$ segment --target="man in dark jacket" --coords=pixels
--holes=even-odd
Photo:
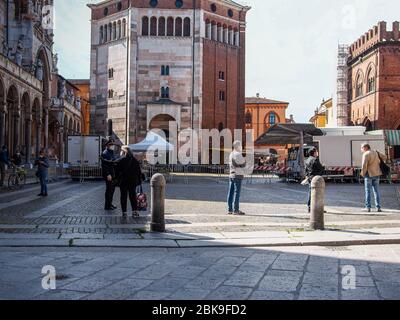
[[[38,177],[40,181],[41,191],[39,195],[38,193],[38,196],[47,197],[48,195],[48,190],[47,186],[48,174],[49,162],[45,149],[41,149],[39,154],[39,158],[35,161],[35,165],[38,167],[37,172],[37,177]]]
[[[1,150],[0,153],[0,172],[1,176],[0,183],[0,187],[4,185],[4,181],[5,177],[6,166],[8,166],[10,161],[7,147],[4,145]]]
[[[116,208],[112,203],[115,190],[115,187],[113,183],[113,179],[115,178],[114,165],[115,156],[114,153],[114,141],[110,139],[106,143],[106,148],[102,154],[101,161],[102,159],[102,174],[106,184],[105,199],[105,210],[115,210]]]
[[[310,188],[309,187],[308,204],[308,211],[310,214],[311,210],[311,182],[314,177],[322,175],[324,171],[324,168],[320,162],[319,157],[318,150],[314,149],[309,152],[310,156],[306,161],[306,165],[305,172],[307,179],[308,179]]]

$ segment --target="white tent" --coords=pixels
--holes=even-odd
[[[147,134],[146,139],[136,144],[129,145],[129,146],[133,152],[147,152],[150,147],[154,150],[158,150],[159,152],[168,151],[172,151],[174,150],[174,146],[165,140],[165,139],[151,131],[150,130]]]

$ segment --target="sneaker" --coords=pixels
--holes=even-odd
[[[383,212],[381,208],[378,208],[377,211],[378,213],[382,213]]]
[[[371,212],[371,208],[366,208],[362,210],[362,212],[366,212],[370,213]]]
[[[43,195],[45,194],[41,193],[36,196],[40,197],[45,196]]]
[[[239,210],[240,211],[236,211],[232,214],[235,215],[241,216],[245,215],[245,213]]]
[[[133,218],[137,218],[140,217],[140,213],[139,215],[138,211],[133,211],[132,216]]]
[[[229,210],[228,215],[233,215],[233,213],[234,212],[230,211]]]
[[[112,205],[111,204],[111,209],[114,210],[118,209],[117,208],[116,206]]]
[[[127,213],[125,212],[126,213],[122,213],[122,217],[125,218],[127,218]]]

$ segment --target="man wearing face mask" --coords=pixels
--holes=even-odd
[[[114,141],[111,139],[106,142],[106,148],[102,154],[101,161],[102,159],[102,173],[106,183],[105,200],[105,210],[115,210],[116,208],[112,203],[115,190],[115,187],[113,183],[113,179],[115,178],[114,164],[113,161],[115,160],[114,151],[115,147],[114,146]]]

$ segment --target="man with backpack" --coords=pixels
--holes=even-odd
[[[321,176],[324,172],[324,168],[321,163],[319,159],[319,157],[318,150],[314,149],[309,152],[310,157],[306,160],[305,167],[305,172],[306,178],[308,181],[310,187],[309,188],[308,201],[307,206],[308,204],[308,211],[310,214],[311,210],[311,183],[312,179],[316,176]]]
[[[365,189],[365,207],[364,212],[371,212],[371,190],[373,190],[377,212],[382,212],[380,200],[379,185],[380,181],[380,177],[389,173],[387,169],[388,168],[385,162],[387,160],[387,156],[377,151],[371,150],[371,146],[368,144],[364,144],[360,147],[363,154],[361,176],[364,177]]]

